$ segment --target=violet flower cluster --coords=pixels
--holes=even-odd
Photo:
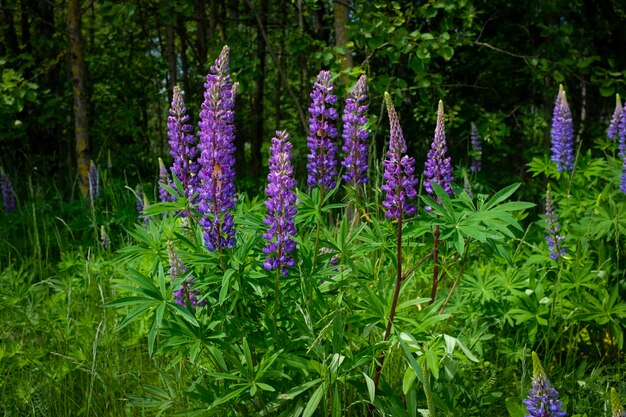
[[[100,191],[99,174],[98,170],[96,166],[92,160],[90,160],[90,166],[88,174],[89,192],[90,197],[94,199],[100,196]]]
[[[198,147],[201,153],[198,160],[200,167],[199,175],[200,183],[198,188],[200,201],[198,209],[202,216],[200,223],[204,230],[204,242],[210,251],[233,247],[235,231],[232,213],[236,202],[234,179],[235,175],[235,152],[234,115],[235,89],[230,81],[229,68],[229,48],[225,45],[206,78],[204,98],[201,109],[199,127],[199,143]]]
[[[310,133],[307,139],[307,143],[309,150],[307,167],[308,173],[307,184],[312,187],[317,186],[334,188],[337,174],[335,156],[338,148],[332,141],[339,135],[333,122],[339,117],[334,107],[336,103],[336,97],[333,93],[333,86],[330,71],[320,71],[317,80],[314,84],[314,88],[310,95],[311,99],[309,125]]]
[[[623,160],[622,165],[622,172],[620,184],[620,188],[622,192],[626,193],[626,111],[622,111],[620,115],[620,120],[618,125],[619,155]]]
[[[103,248],[105,249],[109,249],[111,242],[110,238],[108,234],[105,229],[104,225],[101,225],[100,234],[100,242]]]
[[[620,95],[616,93],[616,104],[614,112],[610,121],[609,127],[607,133],[608,139],[615,140],[619,138],[619,124],[622,116],[623,108],[621,102]]]
[[[533,365],[533,372],[532,385],[527,398],[523,402],[526,406],[528,413],[524,417],[564,417],[568,414],[562,408],[562,402],[558,400],[559,394],[551,385],[535,352],[532,353]]]
[[[480,172],[482,168],[482,163],[481,159],[482,155],[482,141],[480,137],[479,131],[473,122],[471,125],[470,144],[471,142],[471,153],[472,159],[470,169],[473,172]]]
[[[447,148],[444,121],[444,108],[443,103],[440,99],[438,106],[437,121],[433,142],[427,155],[427,159],[425,163],[424,179],[424,187],[429,196],[435,198],[434,191],[431,185],[433,181],[437,183],[452,197],[453,191],[451,187],[453,180],[453,169],[451,163],[451,159],[447,154]]]
[[[183,186],[186,198],[189,199],[193,196],[197,189],[199,165],[196,160],[197,153],[196,140],[192,125],[188,123],[189,119],[185,106],[183,96],[184,92],[176,85],[173,91],[173,96],[168,119],[168,131],[170,150],[170,154],[173,158],[173,163],[171,169],[172,173],[176,176]]]
[[[161,202],[165,202],[172,201],[172,197],[168,191],[164,187],[164,185],[172,187],[172,181],[166,168],[161,158],[158,158],[159,166],[159,198]]]
[[[277,270],[284,275],[288,274],[288,269],[294,266],[296,261],[290,256],[296,245],[292,237],[296,235],[296,228],[294,222],[294,218],[297,213],[295,206],[297,199],[294,190],[297,184],[293,177],[293,167],[291,161],[292,144],[288,140],[289,136],[286,131],[276,131],[276,137],[272,138],[270,149],[268,184],[265,191],[268,198],[265,204],[269,214],[263,221],[269,228],[263,236],[268,242],[263,251],[267,256],[263,266],[266,270]]]
[[[2,195],[4,207],[5,212],[9,213],[16,211],[16,202],[15,195],[12,183],[2,168],[0,168],[0,187]]]
[[[368,107],[365,103],[367,88],[365,75],[361,75],[354,88],[347,99],[342,119],[343,121],[343,131],[342,135],[344,142],[342,149],[345,155],[342,165],[346,170],[343,178],[347,183],[362,184],[368,182],[367,169],[368,171],[368,145],[367,143],[368,133],[364,126],[367,123],[368,119],[366,114]]]
[[[198,297],[200,296],[199,291],[193,289],[193,285],[194,277],[191,275],[183,281],[180,287],[174,291],[175,301],[177,305],[186,306],[188,302],[192,307],[201,307],[207,304],[204,300],[199,301]],[[170,274],[173,282],[178,278],[182,276],[188,272],[188,270],[176,252],[173,242],[171,240],[167,242],[170,268]]]
[[[566,94],[561,84],[556,100],[553,115],[551,135],[552,139],[552,161],[556,163],[559,172],[573,170],[575,157],[574,154],[574,133],[573,122],[571,112],[567,101]]]
[[[406,155],[407,148],[400,124],[399,119],[390,96],[386,91],[385,98],[390,124],[390,137],[389,148],[386,154],[386,159],[383,161],[384,169],[382,190],[385,192],[385,200],[381,203],[386,210],[385,215],[389,219],[397,218],[401,218],[403,214],[411,215],[415,213],[416,207],[409,201],[417,196],[416,186],[418,181],[414,176],[414,159]]]
[[[552,193],[550,186],[548,184],[548,189],[546,194],[545,215],[546,226],[545,230],[547,234],[545,238],[548,244],[550,254],[549,257],[555,260],[566,254],[566,250],[562,244],[565,240],[564,236],[558,234],[560,227],[554,205]]]

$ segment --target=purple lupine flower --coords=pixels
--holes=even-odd
[[[368,137],[368,133],[364,126],[368,120],[366,113],[368,108],[367,104],[363,104],[366,98],[367,87],[365,75],[361,75],[354,88],[347,99],[342,119],[343,121],[343,131],[342,135],[344,142],[342,149],[345,154],[345,158],[342,162],[342,166],[346,169],[343,179],[348,183],[361,184],[368,182],[368,178],[367,174],[368,166],[367,160],[368,156],[368,146],[366,141]]]
[[[622,405],[618,394],[614,387],[612,387],[610,393],[610,399],[612,414],[611,412],[611,417],[626,417],[626,412]]]
[[[626,194],[626,111],[622,111],[620,117],[620,121],[618,125],[619,149],[619,157],[621,157],[623,161],[622,164],[622,172],[620,184],[620,189]]]
[[[565,417],[567,414],[565,410],[562,410],[562,402],[558,400],[559,394],[551,385],[548,379],[536,353],[532,351],[533,367],[533,372],[532,385],[527,399],[523,401],[528,412],[524,417]]]
[[[482,141],[480,137],[479,131],[474,123],[472,123],[471,126],[470,143],[471,141],[471,153],[472,159],[470,169],[473,172],[480,172],[482,167],[482,163],[481,159],[482,153]]]
[[[389,148],[386,154],[386,158],[383,162],[384,168],[384,183],[381,188],[385,193],[385,200],[381,203],[386,210],[385,217],[392,219],[401,217],[403,213],[410,215],[414,214],[416,210],[415,206],[408,201],[415,198],[417,194],[415,187],[419,181],[414,178],[414,159],[405,154],[407,149],[398,117],[389,94],[385,91],[385,98],[390,124],[390,135]]]
[[[293,177],[293,167],[291,161],[292,144],[288,141],[289,136],[286,131],[276,131],[276,137],[272,138],[270,149],[268,184],[265,191],[268,198],[265,204],[269,214],[264,220],[265,225],[269,226],[268,230],[263,236],[268,242],[263,251],[267,256],[263,266],[266,270],[279,270],[283,275],[287,275],[289,268],[295,266],[295,262],[290,254],[295,248],[296,244],[292,238],[296,233],[294,217],[297,213],[296,204],[296,196],[294,189],[297,184]]]
[[[572,171],[574,166],[574,130],[571,112],[568,104],[565,92],[561,84],[559,90],[555,104],[553,115],[551,135],[552,139],[552,161],[556,163],[559,172],[566,171]]]
[[[232,213],[236,203],[234,179],[235,175],[234,115],[235,89],[230,81],[229,68],[229,48],[225,45],[206,78],[204,98],[200,114],[199,131],[199,143],[198,147],[201,153],[198,161],[200,165],[199,179],[200,183],[198,187],[200,202],[198,209],[203,216],[200,223],[204,230],[204,242],[210,251],[233,247],[235,231]]]
[[[100,196],[100,191],[99,174],[98,170],[96,166],[92,160],[90,160],[90,166],[88,174],[89,189],[89,193],[90,197],[95,199]]]
[[[135,191],[136,201],[136,211],[139,216],[141,216],[144,208],[143,200],[144,196],[143,190],[140,184],[139,183],[136,187]]]
[[[105,229],[104,225],[101,225],[100,234],[100,242],[102,246],[104,249],[108,249],[110,247],[111,241],[109,236]]]
[[[454,195],[451,186],[453,179],[453,169],[451,163],[451,159],[447,154],[447,148],[444,121],[444,108],[443,103],[440,99],[438,106],[437,120],[434,138],[425,163],[424,179],[424,188],[429,195],[434,198],[434,192],[432,186],[433,181],[437,182],[450,196]]]
[[[171,169],[172,173],[176,176],[183,186],[186,198],[191,198],[197,190],[199,165],[196,160],[197,155],[196,138],[194,134],[192,125],[188,123],[189,117],[186,112],[183,96],[184,92],[176,85],[173,91],[173,96],[168,119],[168,132],[170,148],[170,154],[173,158],[173,163]]]
[[[550,254],[549,257],[555,260],[566,254],[566,250],[562,244],[566,237],[558,234],[560,227],[555,207],[554,205],[552,193],[550,185],[549,184],[546,195],[545,212],[545,218],[546,226],[545,230],[547,234],[545,239],[547,241]]]
[[[188,302],[192,307],[201,307],[207,304],[204,300],[199,301],[198,298],[200,294],[198,290],[193,289],[193,283],[194,277],[191,275],[183,281],[180,287],[174,291],[175,301],[177,305],[186,306]],[[173,283],[178,278],[188,272],[188,270],[176,252],[173,242],[169,239],[167,243],[170,268],[170,274]]]
[[[12,183],[2,167],[0,167],[0,187],[2,195],[4,206],[4,210],[8,213],[16,211],[16,202],[15,195]]]
[[[610,121],[607,133],[608,139],[615,140],[619,138],[619,125],[623,109],[621,102],[620,95],[616,93],[616,104],[614,112]]]
[[[307,139],[307,143],[309,150],[307,167],[308,173],[307,184],[312,187],[319,185],[323,187],[333,188],[335,184],[335,178],[337,174],[335,156],[338,148],[333,142],[338,133],[334,123],[338,116],[334,106],[336,102],[336,97],[333,93],[333,87],[330,71],[321,71],[310,95],[312,100],[309,109],[310,116],[309,121],[310,133]]]
[[[329,261],[329,265],[332,266],[337,266],[339,261],[339,259],[338,255],[333,255]],[[323,254],[331,254],[335,252],[334,249],[327,247],[321,247],[320,252]]]
[[[171,187],[173,184],[168,172],[161,158],[158,158],[159,166],[159,198],[161,202],[165,202],[172,201],[172,197],[169,193],[163,186],[166,185]]]

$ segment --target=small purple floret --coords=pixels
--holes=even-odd
[[[194,307],[202,307],[207,303],[203,300],[199,302],[198,298],[200,295],[199,291],[193,289],[193,285],[194,277],[191,275],[182,282],[180,287],[174,291],[175,300],[176,304],[183,306],[187,306],[187,303]],[[168,241],[167,245],[169,258],[170,272],[172,282],[189,271],[176,252],[175,248],[172,241]]]
[[[389,148],[386,154],[386,159],[383,161],[384,169],[382,190],[385,192],[385,200],[381,203],[386,210],[385,216],[391,219],[400,217],[404,214],[411,215],[415,213],[416,209],[410,201],[417,196],[416,186],[418,181],[414,176],[414,159],[406,155],[407,148],[398,117],[389,94],[385,91],[385,98],[390,124],[390,135]]]
[[[470,169],[473,172],[480,172],[482,167],[482,141],[480,137],[479,131],[473,122],[471,125],[471,133],[470,137],[471,147],[471,153],[472,159]]]
[[[89,193],[90,197],[94,199],[100,196],[100,192],[99,173],[97,168],[93,161],[90,161],[90,166],[88,174],[89,189]]]
[[[364,126],[367,123],[368,119],[366,114],[368,107],[365,103],[367,88],[365,75],[361,75],[354,88],[347,99],[342,119],[343,121],[343,131],[342,135],[344,142],[342,149],[345,154],[345,159],[341,162],[346,171],[342,177],[347,183],[362,184],[368,182],[367,169],[368,171],[368,145],[367,143],[368,133]]]
[[[159,198],[161,202],[165,202],[172,201],[172,197],[170,193],[164,188],[164,184],[165,185],[172,187],[172,181],[168,172],[161,158],[158,158],[159,166]]]
[[[615,140],[619,138],[619,124],[622,116],[623,108],[621,102],[620,95],[616,93],[616,104],[614,112],[610,121],[609,127],[607,132],[607,136],[612,140]]]
[[[0,168],[0,185],[4,206],[4,210],[8,213],[16,211],[16,202],[14,190],[12,183],[2,168]]]
[[[338,148],[332,141],[339,135],[333,122],[339,117],[334,107],[336,103],[336,97],[333,93],[333,87],[330,71],[321,71],[310,95],[311,100],[309,124],[310,133],[307,139],[307,143],[309,150],[307,167],[308,173],[307,184],[311,187],[318,185],[322,187],[334,188],[337,174],[335,156]]]
[[[622,192],[626,193],[626,111],[622,111],[620,116],[620,120],[618,126],[619,148],[619,155],[622,159],[622,172],[620,184],[620,188]]]
[[[297,199],[294,190],[297,184],[293,177],[293,167],[291,161],[292,144],[288,140],[289,136],[286,131],[276,131],[276,137],[272,138],[270,149],[268,184],[265,190],[268,199],[265,203],[269,215],[264,219],[264,224],[269,227],[267,231],[263,236],[268,242],[263,251],[267,256],[263,266],[266,270],[279,270],[282,275],[287,275],[288,269],[295,266],[295,262],[290,253],[295,249],[296,244],[292,237],[296,234],[294,218],[297,213],[296,205]]]

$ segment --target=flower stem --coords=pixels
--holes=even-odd
[[[439,225],[437,225],[434,234],[433,260],[434,265],[433,272],[433,281],[431,293],[431,299],[429,304],[433,304],[436,295],[437,289],[439,282],[439,274],[438,255],[440,230]]]

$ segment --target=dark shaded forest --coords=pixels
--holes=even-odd
[[[115,175],[151,181],[157,173],[156,157],[167,157],[166,117],[173,86],[179,84],[185,91],[189,111],[196,125],[204,78],[223,45],[230,45],[233,79],[239,83],[236,107],[238,180],[242,189],[257,189],[264,172],[265,150],[275,129],[292,130],[296,149],[302,149],[308,127],[307,104],[312,82],[320,69],[332,70],[336,93],[342,98],[361,73],[368,75],[373,145],[380,155],[384,141],[382,95],[387,89],[402,103],[399,110],[412,154],[424,156],[432,137],[437,101],[442,98],[447,107],[450,152],[456,167],[468,166],[470,123],[475,123],[485,141],[484,162],[495,186],[527,177],[525,165],[545,147],[548,140],[547,121],[560,83],[568,90],[581,150],[591,148],[594,138],[602,135],[614,104],[613,94],[624,90],[626,75],[626,5],[618,0],[537,1],[380,1],[244,0],[55,2],[51,1],[3,0],[0,4],[0,66],[2,73],[0,108],[0,163],[11,176],[51,179],[73,197],[86,192],[86,170],[91,158],[98,167],[110,166]],[[303,166],[304,155],[299,153],[297,166]]]

